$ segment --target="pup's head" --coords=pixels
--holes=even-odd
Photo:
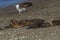
[[[10,28],[20,28],[24,27],[29,24],[27,20],[20,20],[18,23],[18,20],[12,19],[9,23]]]
[[[9,26],[12,28],[18,28],[19,27],[19,23],[18,20],[13,19],[9,22]]]

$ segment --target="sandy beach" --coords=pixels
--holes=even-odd
[[[56,19],[60,20],[60,0],[28,0],[33,3],[33,6],[26,9],[29,9],[27,11],[20,14],[18,14],[18,12],[15,8],[15,6],[12,6],[7,8],[1,9],[0,7],[0,28],[2,28],[4,29],[0,29],[0,40],[60,40],[60,26],[54,26],[46,28],[41,28],[33,29],[19,28],[15,28],[17,29],[11,28],[5,29],[3,28],[8,25],[10,20],[14,18],[19,20],[26,19],[44,19],[48,21],[55,20],[53,19],[57,20]]]

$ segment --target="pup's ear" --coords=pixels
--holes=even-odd
[[[30,2],[26,2],[19,5],[22,7],[28,7],[32,6],[32,3]]]

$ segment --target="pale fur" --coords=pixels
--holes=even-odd
[[[23,11],[27,10],[25,9],[27,8],[23,8],[19,6],[19,3],[18,5],[17,3],[16,8],[19,12],[19,14]]]

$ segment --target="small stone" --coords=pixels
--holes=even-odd
[[[1,31],[0,34],[2,34]]]
[[[7,33],[10,34],[12,33]]]

